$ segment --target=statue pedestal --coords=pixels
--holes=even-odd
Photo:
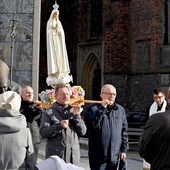
[[[53,87],[54,89],[56,84],[57,85],[67,84],[73,81],[72,75],[66,75],[64,76],[57,77],[53,76],[48,76],[46,80],[47,85],[49,85]]]

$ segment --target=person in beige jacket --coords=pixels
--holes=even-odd
[[[27,125],[25,117],[19,112],[20,107],[21,103],[21,98],[19,94],[15,92],[11,91],[8,91],[1,94],[0,95],[0,168],[1,170],[5,169],[20,170],[32,170],[34,165],[36,164],[35,154],[34,153],[31,135],[30,130],[26,127]]]

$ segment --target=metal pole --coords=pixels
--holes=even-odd
[[[12,24],[11,39],[11,59],[10,74],[10,89],[12,86],[12,79],[13,79],[12,75],[13,71],[13,62],[14,50],[13,52],[14,47],[15,33],[16,25],[17,23],[15,17],[16,13],[14,13],[14,16],[12,20]]]

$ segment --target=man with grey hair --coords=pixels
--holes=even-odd
[[[33,100],[34,95],[34,91],[31,86],[26,86],[24,87],[23,87],[21,95],[22,98],[20,112],[25,116],[27,121],[27,125],[29,128],[31,132],[33,143],[34,148],[36,157],[38,160],[38,154],[41,141],[40,137],[39,130],[40,119],[42,115],[42,111],[41,107],[34,103]]]
[[[85,120],[89,133],[89,161],[91,170],[125,170],[127,169],[125,160],[128,147],[128,138],[127,129],[128,127],[127,120],[124,108],[115,102],[117,94],[116,89],[112,84],[106,84],[101,88],[101,92],[100,96],[102,100],[100,104],[92,104],[88,107],[84,116]]]

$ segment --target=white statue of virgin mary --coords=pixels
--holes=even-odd
[[[46,81],[48,85],[65,84],[70,82],[71,80],[72,82],[72,76],[68,75],[70,74],[70,70],[69,65],[67,52],[65,40],[65,34],[61,23],[59,19],[59,12],[58,8],[60,7],[58,5],[55,1],[55,3],[53,6],[54,9],[52,11],[49,19],[47,23],[46,33],[47,41],[47,60],[48,76]]]

